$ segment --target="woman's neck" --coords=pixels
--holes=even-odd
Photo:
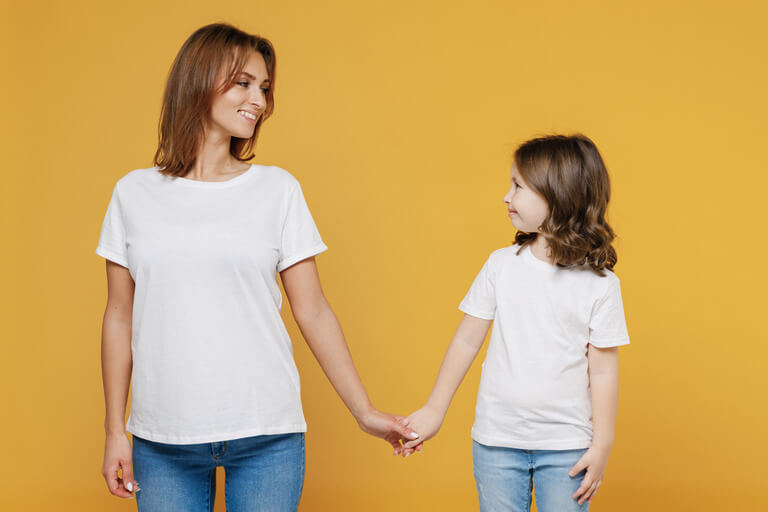
[[[251,165],[240,161],[233,157],[230,152],[230,141],[231,137],[216,136],[211,133],[211,136],[205,137],[199,148],[194,165],[185,177],[189,179],[193,179],[203,181],[220,181],[231,178],[246,171]]]

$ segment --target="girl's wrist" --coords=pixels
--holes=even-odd
[[[613,445],[613,441],[611,440],[598,439],[594,439],[591,447],[596,450],[607,452],[611,451]]]
[[[430,398],[424,406],[424,410],[425,409],[434,414],[438,415],[442,419],[445,415],[447,411],[447,406],[444,406],[438,403],[434,400]]]

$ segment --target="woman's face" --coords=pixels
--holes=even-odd
[[[532,233],[538,232],[539,228],[549,214],[549,208],[546,199],[529,185],[522,177],[514,164],[511,170],[511,188],[503,199],[507,206],[509,216],[516,229],[523,232]]]
[[[270,85],[266,64],[262,55],[257,52],[252,52],[235,84],[225,92],[216,95],[212,104],[208,128],[208,137],[223,138],[235,137],[245,139],[249,139],[252,135],[257,122],[267,106],[266,93],[269,89]]]

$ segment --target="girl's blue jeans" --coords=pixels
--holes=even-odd
[[[480,512],[529,512],[534,488],[537,508],[540,512],[564,512],[587,511],[589,506],[586,501],[581,505],[572,497],[580,485],[586,473],[585,469],[575,477],[569,477],[568,472],[588,449],[560,450],[527,450],[483,445],[473,440],[473,458],[474,472],[479,498]]]
[[[214,504],[217,466],[225,467],[225,499],[227,512],[258,511],[293,512],[297,510],[303,486],[305,463],[304,433],[286,434],[257,436],[221,442],[182,445],[159,443],[133,436],[133,459],[134,477],[141,489],[135,493],[139,512],[164,512],[173,511],[196,512],[212,512]]]

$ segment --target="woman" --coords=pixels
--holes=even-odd
[[[96,253],[107,259],[108,299],[103,323],[102,360],[106,407],[106,438],[103,473],[111,493],[121,497],[136,496],[139,510],[213,510],[216,466],[225,467],[227,510],[297,510],[304,477],[304,421],[300,400],[299,380],[288,335],[280,316],[281,295],[276,276],[279,272],[297,324],[330,381],[364,432],[386,439],[400,453],[402,439],[419,437],[397,417],[377,411],[372,405],[356,371],[338,321],[323,295],[314,258],[325,249],[296,179],[281,168],[248,164],[260,127],[274,109],[275,57],[271,42],[220,23],[199,28],[183,45],[170,71],[161,113],[159,141],[153,168],[133,170],[117,182],[106,215]],[[128,424],[124,426],[124,415],[130,381],[133,399]],[[132,448],[125,431],[133,433]]]

